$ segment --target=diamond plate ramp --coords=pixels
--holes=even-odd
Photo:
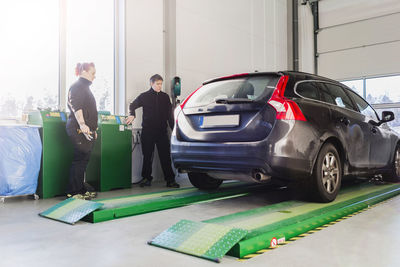
[[[214,224],[205,223],[186,220],[182,220],[166,230],[149,242],[150,245],[161,247],[207,259],[212,261],[219,262],[222,257],[237,243],[247,235],[248,231],[243,229]]]
[[[367,183],[353,186],[342,189],[335,201],[328,203],[317,203],[297,201],[289,201],[227,215],[204,221],[202,222],[223,225],[231,227],[242,228],[248,230],[249,234],[237,243],[227,254],[233,256],[241,258],[262,249],[269,248],[273,239],[288,240],[311,230],[373,205],[387,199],[400,194],[400,184],[395,184],[375,185]]]
[[[96,202],[105,204],[101,208],[88,215],[84,220],[95,223],[130,216],[183,206],[206,201],[213,201],[227,198],[231,198],[243,196],[250,194],[254,192],[268,189],[268,185],[263,185],[252,183],[235,183],[237,182],[224,184],[218,190],[200,190],[196,188],[187,188],[170,190],[166,191],[132,195],[128,196],[105,199],[98,199],[94,201]]]
[[[84,200],[72,198],[70,198],[63,201],[43,212],[38,215],[51,219],[52,219],[70,224],[74,224],[85,216],[104,205],[104,204],[91,201]]]

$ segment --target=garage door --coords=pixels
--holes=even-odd
[[[318,35],[318,74],[339,80],[354,79],[352,78],[377,76],[400,73],[400,33],[399,29],[400,21],[400,1],[396,0],[325,0],[319,2],[319,14],[321,31]]]

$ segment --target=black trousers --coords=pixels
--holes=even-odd
[[[173,171],[171,166],[170,145],[170,141],[166,130],[162,131],[150,129],[143,129],[141,134],[142,150],[143,156],[142,177],[147,179],[152,180],[152,165],[154,154],[154,149],[156,145],[159,156],[162,169],[163,170],[164,178],[167,182],[175,181],[175,175]]]
[[[84,184],[84,176],[90,157],[92,149],[95,141],[88,141],[83,134],[78,134],[76,128],[72,128],[67,127],[67,133],[73,145],[73,158],[72,163],[70,168],[69,181],[67,187],[66,194],[81,194],[87,191]]]

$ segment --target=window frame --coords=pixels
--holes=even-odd
[[[112,114],[121,113],[125,113],[124,110],[126,92],[125,85],[125,15],[125,0],[109,0],[113,2],[113,20],[114,24],[113,57],[113,88],[112,92],[113,98],[113,110],[111,110]],[[67,27],[66,29],[67,21],[67,0],[59,0],[59,13],[59,56],[59,95],[58,97],[60,110],[68,111],[66,104],[66,98],[68,89],[66,82],[66,75],[67,71],[66,67],[67,41],[66,37],[67,35]]]

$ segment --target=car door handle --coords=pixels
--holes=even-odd
[[[341,123],[342,123],[347,126],[350,124],[350,120],[345,117],[341,117],[337,119],[339,120],[338,121]]]

